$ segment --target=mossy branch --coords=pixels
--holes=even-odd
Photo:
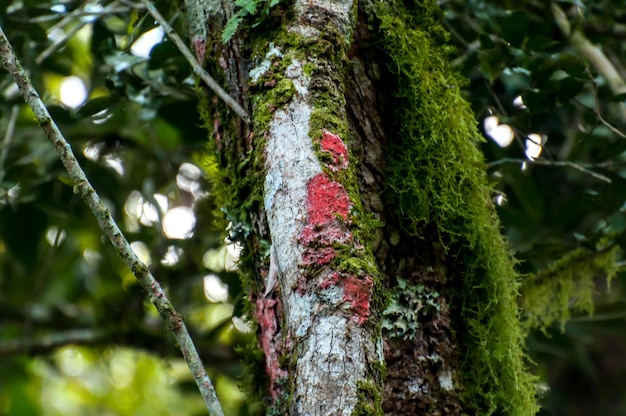
[[[25,100],[32,110],[38,123],[44,130],[48,139],[55,149],[75,185],[75,189],[88,205],[98,221],[99,225],[111,242],[124,262],[129,267],[165,322],[167,328],[174,336],[189,367],[204,399],[209,413],[216,416],[223,416],[223,412],[212,384],[181,315],[178,314],[162,289],[158,281],[154,278],[145,264],[140,261],[108,210],[88,180],[69,144],[50,115],[39,95],[26,75],[13,50],[4,32],[0,26],[0,55],[4,66],[11,75],[18,86]]]
[[[544,331],[557,322],[563,330],[565,324],[570,318],[572,312],[593,313],[593,297],[596,277],[606,277],[608,285],[621,267],[616,261],[618,247],[598,252],[587,249],[577,249],[567,254],[546,268],[535,274],[529,276],[524,280],[520,290],[521,294],[520,302],[524,313],[524,327],[527,331],[531,329],[539,329]]]

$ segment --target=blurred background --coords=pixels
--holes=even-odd
[[[9,0],[0,3],[0,24],[60,128],[71,143],[90,180],[117,219],[138,255],[147,263],[186,320],[228,415],[253,415],[261,406],[246,402],[241,388],[251,371],[240,363],[240,355],[255,343],[253,331],[243,312],[243,294],[236,270],[240,247],[229,239],[210,191],[203,154],[208,136],[197,113],[197,90],[187,62],[140,6],[127,0],[105,1]],[[626,74],[624,52],[626,33],[626,1],[441,1],[445,25],[457,50],[454,65],[468,78],[467,93],[486,141],[480,144],[488,163],[488,173],[497,190],[494,199],[523,277],[540,271],[575,249],[626,246]],[[97,226],[7,73],[0,69],[0,415],[194,415],[207,413],[186,365],[160,319]],[[626,415],[626,294],[621,273],[608,288],[602,272],[595,276],[595,314],[575,314],[565,326],[557,325],[528,333],[528,345],[533,369],[541,378],[542,415]],[[155,1],[184,39],[186,32],[183,13],[168,13],[170,1]],[[606,67],[618,74],[613,84],[601,75]],[[588,51],[600,52],[607,61],[595,62]]]

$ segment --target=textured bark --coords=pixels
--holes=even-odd
[[[351,415],[357,406],[359,383],[373,382],[372,364],[382,362],[382,352],[374,326],[368,324],[373,284],[370,276],[335,269],[330,264],[335,255],[333,244],[349,245],[355,251],[359,242],[355,241],[348,227],[350,210],[355,202],[350,200],[344,186],[324,172],[324,167],[336,172],[348,168],[348,154],[341,138],[326,130],[319,146],[333,157],[327,165],[319,162],[311,137],[320,132],[310,132],[311,118],[316,110],[311,90],[313,82],[327,82],[326,73],[341,73],[344,68],[335,68],[323,57],[308,55],[302,59],[294,58],[283,74],[294,83],[296,92],[291,103],[275,112],[270,124],[266,147],[265,208],[279,272],[280,294],[284,306],[286,341],[281,347],[287,356],[294,357],[290,365],[290,376],[295,382],[291,390],[291,414],[316,415]],[[294,21],[286,30],[305,38],[304,42],[318,42],[327,27],[335,27],[347,40],[352,29],[351,2],[306,1],[296,3]],[[326,68],[314,70],[311,76],[304,74],[307,64],[317,68],[320,62],[325,62]],[[336,45],[338,55],[349,45]],[[333,113],[343,113],[344,109],[338,108]],[[292,55],[288,49],[283,54]]]
[[[388,290],[396,283],[395,279],[399,277],[410,283],[423,285],[425,290],[444,294],[446,282],[443,253],[435,253],[430,242],[407,235],[397,221],[394,205],[385,200],[384,184],[385,164],[384,150],[389,141],[388,132],[392,129],[383,122],[393,118],[394,108],[390,82],[394,77],[381,65],[386,59],[375,46],[376,41],[368,27],[362,12],[357,23],[351,53],[351,66],[346,101],[352,129],[355,135],[354,150],[359,160],[359,183],[365,209],[377,215],[385,225],[375,242],[375,251],[378,263]],[[435,313],[424,314],[420,319],[420,329],[414,340],[404,340],[384,331],[384,354],[386,369],[383,402],[384,413],[390,415],[449,415],[460,414],[462,407],[459,397],[460,383],[455,371],[458,367],[457,346],[452,336],[450,313],[446,296],[440,296],[440,309]]]
[[[258,345],[263,352],[272,414],[312,415],[387,414],[391,415],[444,414],[490,414],[496,407],[489,391],[482,395],[466,374],[475,361],[468,360],[468,349],[482,341],[468,331],[462,294],[477,288],[463,288],[464,266],[457,261],[458,246],[442,247],[448,229],[442,231],[434,221],[409,232],[396,204],[397,196],[384,185],[389,183],[385,160],[401,155],[404,143],[415,146],[410,137],[388,137],[401,130],[389,120],[397,120],[397,75],[390,72],[394,65],[381,44],[373,3],[363,2],[358,8],[351,1],[299,0],[290,8],[272,12],[273,32],[251,29],[224,45],[217,41],[207,42],[207,61],[222,70],[229,90],[252,116],[254,126],[249,130],[214,102],[206,122],[212,127],[220,167],[228,173],[221,178],[227,192],[234,194],[226,206],[233,228],[247,232],[248,268],[254,271],[249,293],[258,327]],[[219,28],[231,13],[230,9],[209,18],[209,39],[219,39]],[[404,311],[382,310],[389,299],[403,303]],[[498,383],[504,379],[490,369],[484,371]],[[376,229],[371,218],[377,218],[385,225]],[[468,306],[480,308],[482,299]],[[471,142],[475,129],[465,138]],[[250,51],[244,52],[244,38]]]

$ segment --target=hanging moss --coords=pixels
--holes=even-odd
[[[615,276],[619,269],[616,259],[619,248],[614,248],[600,252],[582,248],[572,251],[548,267],[533,275],[528,276],[524,281],[521,290],[521,302],[524,313],[524,326],[526,330],[537,329],[544,331],[553,324],[559,323],[562,329],[570,317],[571,312],[593,313],[593,295],[595,284],[595,279],[599,277],[606,277],[608,285]]]
[[[464,388],[462,395],[467,411],[482,415],[501,414],[527,416],[537,411],[533,376],[527,371],[517,304],[518,283],[513,260],[499,231],[499,222],[492,205],[482,155],[474,144],[481,140],[472,111],[460,92],[463,81],[449,65],[451,47],[446,46],[447,35],[440,23],[441,13],[434,1],[409,1],[391,0],[373,6],[384,37],[382,43],[391,60],[390,71],[398,77],[395,137],[388,156],[388,188],[397,205],[397,212],[406,230],[413,235],[433,239],[445,249],[450,289],[449,297],[456,316],[453,326],[460,346],[462,367],[459,372]],[[426,230],[436,230],[434,235]]]

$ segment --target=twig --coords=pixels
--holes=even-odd
[[[43,128],[75,185],[75,189],[89,206],[98,221],[101,228],[107,236],[125,263],[129,267],[165,322],[168,329],[174,336],[204,399],[210,415],[223,416],[223,412],[210,379],[181,316],[177,313],[158,282],[152,275],[146,265],[142,263],[132,249],[108,210],[101,200],[80,166],[70,146],[51,117],[44,103],[26,75],[1,27],[0,28],[0,53],[3,64],[17,84],[25,100],[31,108],[39,125]]]
[[[95,11],[84,11],[68,13],[57,13],[50,15],[45,15],[31,18],[27,19],[21,19],[19,20],[29,23],[42,23],[52,21],[72,15],[74,17],[85,17],[104,16],[108,16],[112,14],[126,14],[130,13],[134,10],[129,7],[119,7],[115,8],[108,8],[103,10]],[[144,9],[143,5],[139,5],[139,10]]]
[[[191,51],[155,7],[149,0],[141,0],[149,12],[164,29],[167,34],[190,64],[194,73],[202,79],[212,91],[216,93],[246,124],[250,124],[250,118],[246,111],[240,106],[238,102],[228,95],[221,87],[202,67],[198,62]]]
[[[610,183],[613,181],[606,176],[597,173],[582,165],[567,161],[559,161],[540,159],[531,160],[529,159],[505,158],[488,163],[486,168],[492,168],[504,164],[511,163],[522,164],[524,163],[542,166],[563,167],[569,167],[578,170],[604,182]]]
[[[35,60],[36,64],[40,64],[44,61],[56,51],[64,44],[75,34],[87,24],[91,22],[89,21],[85,20],[80,22],[62,37],[54,42],[37,56]],[[87,4],[85,2],[80,8],[67,15],[49,29],[47,32],[49,34],[71,22],[75,18],[83,11]],[[118,6],[118,1],[115,1],[102,10],[102,13],[106,13]]]
[[[5,164],[8,153],[15,129],[18,113],[19,115],[19,106],[17,105],[12,106],[12,107],[5,136],[3,142],[1,147],[0,145],[0,183],[3,180],[6,173]]]
[[[103,338],[106,334],[104,330],[84,329],[75,329],[73,330],[56,332],[38,336],[0,341],[0,356],[4,356],[17,353],[22,353],[26,352],[31,353],[38,351],[49,351],[55,348],[71,344],[83,344],[92,343],[96,340]]]

